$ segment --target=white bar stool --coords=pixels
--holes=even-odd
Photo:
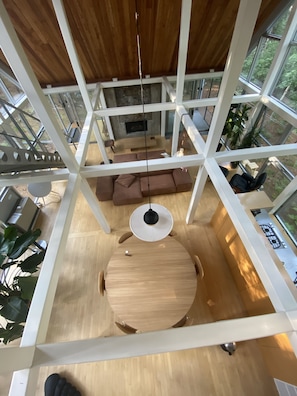
[[[40,183],[33,183],[28,185],[28,190],[31,195],[35,197],[35,203],[38,204],[39,197],[43,199],[43,206],[45,206],[45,202],[44,197],[48,195],[51,191],[51,182],[42,182]]]

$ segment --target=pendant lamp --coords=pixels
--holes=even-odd
[[[137,50],[139,71],[141,98],[142,107],[143,127],[145,138],[146,166],[148,189],[148,204],[145,204],[137,208],[132,214],[130,218],[130,229],[136,237],[144,241],[151,242],[160,240],[168,236],[173,226],[173,219],[171,214],[168,209],[161,205],[151,203],[148,163],[147,142],[147,135],[145,126],[144,105],[144,98],[142,74],[141,52],[140,45],[139,23],[137,18],[139,17],[137,9],[135,13],[137,37]]]

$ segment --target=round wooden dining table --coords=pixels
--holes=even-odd
[[[120,320],[140,332],[159,330],[172,327],[187,314],[195,298],[197,283],[196,271],[192,260],[186,249],[174,238],[169,237],[157,242],[144,242],[132,236],[119,246],[112,256],[108,264],[105,276],[105,289],[111,308]]]

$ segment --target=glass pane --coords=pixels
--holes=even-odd
[[[261,130],[261,135],[272,145],[283,143],[286,138],[290,125],[274,112],[266,108],[258,124]]]
[[[262,87],[264,81],[267,75],[268,71],[270,67],[275,54],[277,48],[279,44],[279,40],[275,39],[267,38],[262,38],[260,42],[261,49],[257,60],[251,77],[251,82],[257,86]]]
[[[81,127],[83,126],[87,113],[81,94],[79,91],[75,91],[77,92],[70,93],[70,97],[71,97],[74,108],[74,112],[76,113],[77,117],[78,118],[74,121],[78,121]]]
[[[62,131],[66,131],[68,126],[69,126],[70,122],[68,115],[67,115],[63,101],[59,94],[52,94],[47,96],[50,103],[52,109],[57,119]]]
[[[195,98],[195,90],[196,82],[194,81],[185,81],[184,85],[183,100],[191,100]],[[199,84],[199,82],[196,83]]]
[[[286,25],[290,11],[291,8],[289,8],[278,20],[272,27],[270,31],[268,32],[271,34],[276,35],[280,37],[283,35]]]
[[[290,182],[290,181],[286,176],[282,170],[282,169],[278,167],[278,162],[273,160],[271,157],[271,161],[269,161],[266,167],[263,171],[267,173],[267,177],[263,187],[264,187],[264,190],[268,196],[272,201],[276,199],[279,194],[281,193]]]
[[[297,243],[297,192],[295,192],[275,214],[276,216],[280,221],[281,222],[296,245]]]
[[[296,111],[297,109],[297,47],[293,46],[290,49],[287,57],[282,71],[272,95],[286,105],[292,109]]]
[[[213,79],[209,80],[210,90],[208,97],[218,97],[218,95],[220,87],[221,82],[221,78],[215,78],[217,79]],[[204,87],[207,88],[207,85]],[[207,82],[209,81],[207,80],[206,80]]]
[[[252,63],[254,59],[255,54],[257,49],[257,47],[253,49],[253,50],[248,56],[245,60],[243,66],[241,73],[241,76],[247,79],[247,78],[249,74]]]
[[[0,99],[4,99],[2,100],[7,101],[8,99],[4,92],[2,90],[0,86]],[[0,111],[3,116],[6,116],[7,113],[6,112],[0,100]]]
[[[1,76],[1,78],[6,87],[10,93],[13,99],[14,99],[14,103],[15,103],[19,100],[25,95],[23,91],[9,80],[3,76]]]

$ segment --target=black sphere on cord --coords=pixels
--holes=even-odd
[[[158,213],[154,211],[154,210],[150,208],[144,215],[144,222],[149,225],[153,225],[157,223],[159,219],[159,217]]]

